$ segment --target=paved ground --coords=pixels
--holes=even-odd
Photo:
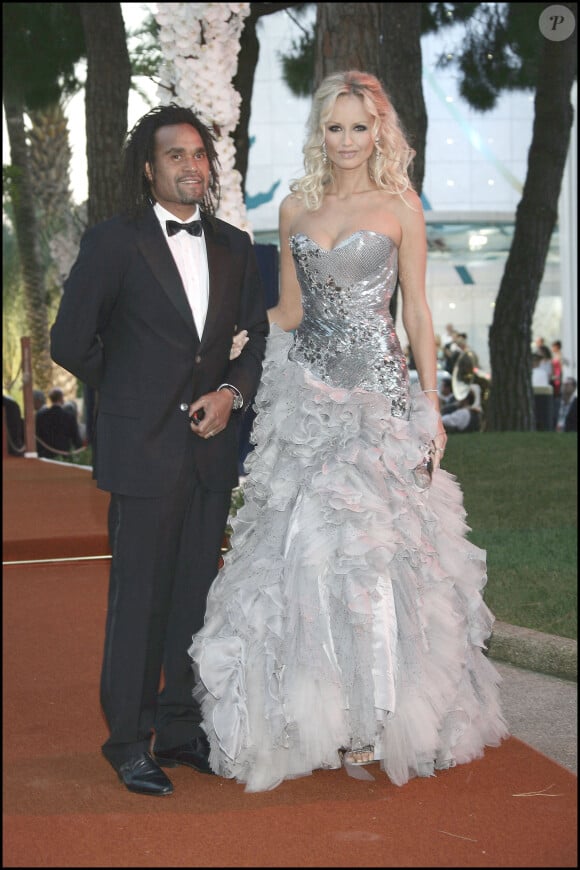
[[[502,705],[511,734],[560,764],[577,774],[577,641],[496,621],[488,647],[490,657],[502,677]]]
[[[577,775],[577,682],[520,668],[506,662],[492,660],[502,677],[502,705],[511,734],[573,772]]]

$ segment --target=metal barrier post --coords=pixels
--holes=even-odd
[[[22,365],[23,396],[24,406],[25,450],[24,458],[38,458],[36,447],[35,422],[32,379],[32,365],[31,342],[29,337],[21,337]]]

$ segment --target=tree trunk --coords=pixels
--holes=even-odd
[[[427,129],[427,115],[422,86],[421,15],[421,3],[378,3],[380,36],[379,57],[379,76],[397,112],[408,142],[417,152],[410,168],[410,176],[415,189],[420,196],[422,190],[425,168],[425,153]],[[398,283],[390,302],[390,315],[396,322],[399,296]]]
[[[44,390],[50,388],[52,364],[49,349],[49,331],[46,302],[46,289],[40,239],[40,228],[35,211],[30,172],[28,148],[24,123],[24,106],[19,100],[4,94],[4,105],[13,171],[13,176],[10,183],[10,190],[19,255],[21,264],[27,325],[31,341],[32,367],[34,386]]]
[[[317,3],[316,38],[316,47],[314,77],[315,90],[327,75],[342,70],[356,69],[367,72],[379,77],[379,22],[378,3],[321,3]]]
[[[28,113],[32,125],[29,136],[30,144],[29,152],[33,193],[37,212],[45,232],[52,233],[62,225],[64,217],[71,207],[70,173],[71,151],[69,139],[68,123],[64,107],[64,101],[61,99],[54,103],[39,109],[31,109]]]
[[[421,17],[421,3],[379,3],[379,54],[379,76],[396,110],[409,143],[417,152],[411,168],[411,178],[418,195],[422,191],[425,168],[425,151],[427,131],[427,115],[422,86]]]
[[[238,68],[233,81],[234,88],[241,95],[240,114],[237,126],[232,135],[235,147],[235,168],[241,175],[242,194],[245,200],[246,192],[246,179],[248,167],[250,142],[249,137],[249,129],[254,78],[259,58],[259,42],[256,31],[258,16],[254,10],[255,4],[251,4],[251,13],[245,20],[240,39],[240,48]]]
[[[70,179],[70,166],[71,152],[67,120],[62,99],[47,107],[28,111],[31,122],[29,157],[30,161],[32,192],[41,231],[45,278],[47,318],[52,322],[62,290],[60,268],[53,255],[53,242],[58,235],[76,235],[74,224],[74,207],[71,200]],[[53,362],[49,385],[62,388],[67,398],[76,398],[77,378]]]
[[[84,31],[87,51],[86,110],[86,126],[88,181],[88,222],[89,226],[112,217],[120,208],[120,178],[122,147],[127,133],[127,119],[128,97],[131,79],[131,70],[120,3],[78,3]]]
[[[568,151],[573,117],[570,95],[577,69],[576,32],[566,40],[557,42],[543,38],[538,69],[533,132],[529,154],[527,174],[522,197],[517,209],[514,236],[496,302],[489,340],[492,380],[487,417],[487,430],[492,431],[528,431],[536,429],[531,378],[532,321],[553,230],[557,220],[559,195]]]

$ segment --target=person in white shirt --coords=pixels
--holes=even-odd
[[[542,354],[538,352],[534,352],[532,355],[532,387],[546,387],[550,386],[550,378],[545,363],[545,359]]]
[[[480,411],[472,407],[476,399],[474,390],[469,390],[467,396],[459,401],[455,410],[443,415],[442,419],[446,432],[456,432],[475,431],[479,428],[476,424],[480,415]]]

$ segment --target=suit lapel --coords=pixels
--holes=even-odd
[[[197,335],[193,316],[179,272],[155,214],[151,208],[139,224],[137,230],[137,244],[155,276],[172,303],[190,328]]]
[[[204,329],[203,338],[212,333],[217,327],[224,306],[227,289],[227,268],[229,249],[229,243],[227,237],[219,231],[215,222],[209,217],[202,214],[202,220],[208,260],[209,282],[209,294],[208,307]]]

